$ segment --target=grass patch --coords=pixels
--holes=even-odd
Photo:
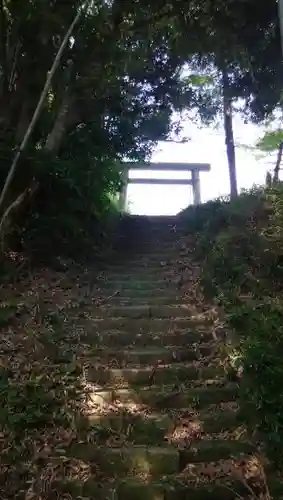
[[[267,189],[256,188],[249,192],[244,192],[235,201],[219,200],[203,205],[192,213],[189,210],[182,215],[188,218],[195,234],[196,256],[202,263],[202,285],[207,296],[212,297],[224,308],[227,320],[237,333],[238,344],[235,349],[233,363],[243,369],[242,399],[246,417],[252,429],[258,431],[264,442],[269,457],[279,465],[283,464],[283,394],[282,390],[283,370],[282,358],[283,354],[283,188],[280,184],[277,188]]]

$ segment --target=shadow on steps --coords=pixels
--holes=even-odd
[[[5,318],[2,310],[2,350],[4,358],[0,373],[0,388],[2,405],[0,437],[4,442],[0,475],[0,487],[3,499],[76,500],[90,498],[97,500],[218,500],[250,499],[250,491],[239,478],[239,471],[247,476],[248,486],[262,490],[260,470],[253,447],[246,438],[238,405],[238,383],[229,379],[216,352],[207,324],[200,325],[189,310],[183,318],[169,306],[150,308],[140,319],[141,305],[116,307],[105,304],[105,315],[101,307],[95,309],[94,301],[97,297],[91,294],[84,296],[78,282],[58,274],[45,277],[37,276],[25,285],[15,304],[15,295]],[[123,217],[118,233],[126,235],[115,246],[126,258],[166,237],[176,218]],[[140,291],[133,286],[130,298],[141,299]],[[126,261],[121,271],[120,282],[129,269]],[[149,282],[142,295],[150,302]],[[171,299],[167,287],[164,292]],[[120,278],[115,277],[116,286]],[[193,323],[189,329],[188,320]]]
[[[158,243],[162,244],[163,241],[174,241],[176,228],[181,224],[182,218],[179,216],[140,216],[122,215],[117,224],[113,240],[113,249],[117,256],[122,256],[126,257],[133,256],[137,253],[147,252],[154,248]]]

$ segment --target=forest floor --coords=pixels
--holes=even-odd
[[[238,395],[242,375],[231,367],[228,352],[232,341],[222,312],[216,305],[205,300],[199,283],[200,269],[192,258],[193,242],[183,229],[166,219],[161,221],[147,220],[141,247],[124,260],[118,256],[101,269],[81,269],[70,266],[64,271],[45,269],[30,271],[12,283],[4,282],[0,289],[0,448],[0,498],[25,500],[70,499],[123,500],[128,499],[169,500],[177,498],[228,500],[237,498],[270,499],[264,470],[267,465],[254,436],[250,436],[242,416]]]

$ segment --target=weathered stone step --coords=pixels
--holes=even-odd
[[[106,443],[105,441],[111,442],[115,445],[117,440],[139,445],[159,445],[169,443],[175,446],[183,445],[188,446],[192,439],[205,439],[209,433],[211,439],[215,439],[219,434],[228,433],[230,440],[235,435],[241,435],[241,439],[246,435],[240,413],[238,409],[227,409],[223,411],[217,407],[214,412],[208,410],[199,412],[189,412],[185,410],[179,410],[177,416],[174,412],[158,413],[149,413],[141,411],[131,414],[122,410],[121,411],[98,415],[81,416],[81,425],[86,433],[90,433],[98,444]]]
[[[261,493],[265,491],[264,486],[265,485],[248,478],[246,483],[249,488],[240,480],[236,479],[232,472],[225,477],[218,478],[214,481],[206,482],[198,476],[194,482],[187,480],[183,475],[165,476],[158,480],[150,479],[136,478],[118,479],[114,482],[105,482],[97,481],[97,478],[91,479],[84,481],[66,480],[63,482],[55,482],[50,484],[52,491],[55,491],[62,495],[62,499],[66,495],[72,500],[83,498],[91,498],[97,500],[210,500],[237,500],[235,499],[247,500],[251,500],[251,490],[255,484],[255,494],[254,498],[269,498],[266,496],[260,496]],[[282,495],[283,489],[278,480],[276,482],[276,492]],[[275,496],[271,498],[281,498],[281,496]]]
[[[198,318],[178,318],[174,319],[166,318],[133,318],[107,317],[103,319],[102,318],[92,317],[93,332],[98,331],[101,333],[107,331],[118,331],[132,332],[133,336],[138,333],[147,333],[164,332],[165,336],[169,331],[182,332],[197,332],[198,327],[200,329],[199,334],[199,339],[201,339],[201,334],[205,335],[207,331],[204,321]]]
[[[140,318],[154,318],[158,319],[169,318],[175,319],[184,318],[191,318],[191,311],[189,307],[185,304],[183,305],[176,306],[172,305],[141,305],[119,306],[111,306],[92,307],[91,312],[93,316],[101,317],[122,318],[126,317],[127,318],[139,319]]]
[[[186,242],[180,241],[180,238],[179,238],[169,243],[162,243],[149,245],[148,248],[138,249],[130,260],[131,261],[146,259],[151,259],[151,261],[161,260],[172,259],[177,260],[187,255],[190,250],[189,246]]]
[[[163,478],[159,481],[152,480],[146,483],[141,480],[136,479],[121,481],[115,492],[116,497],[113,497],[113,500],[237,500],[235,499],[247,500],[251,500],[251,492],[241,481],[237,481],[232,474],[222,478],[218,478],[215,482],[211,481],[207,485],[201,478],[196,478],[195,483],[187,481],[182,475],[179,476]],[[261,488],[264,489],[264,484]]]
[[[186,235],[189,233],[189,228],[187,224],[177,224],[172,221],[172,223],[164,223],[160,224],[160,222],[152,224],[152,223],[146,227],[144,226],[139,228],[141,234],[143,238],[152,238],[156,236],[167,237],[171,236],[173,239],[179,236]],[[138,230],[137,225],[135,228],[135,232]]]
[[[142,331],[129,329],[129,331],[113,329],[105,332],[100,330],[94,332],[92,328],[89,333],[85,332],[84,338],[86,338],[88,342],[94,346],[94,351],[98,352],[102,355],[101,349],[119,347],[119,351],[104,353],[113,356],[117,355],[117,359],[121,359],[121,356],[125,356],[126,359],[135,355],[132,349],[136,350],[140,348],[148,347],[151,351],[148,358],[152,359],[152,349],[164,346],[172,347],[171,353],[177,358],[175,347],[185,346],[182,352],[185,355],[180,359],[186,360],[185,352],[188,352],[188,359],[199,359],[195,357],[190,357],[190,351],[202,353],[202,343],[207,344],[211,342],[212,336],[207,331],[199,333],[193,330],[186,330],[176,331],[172,328],[167,328],[167,331],[161,332]],[[142,348],[141,356],[146,360],[146,354]],[[166,351],[165,359],[171,359]],[[203,350],[203,353],[209,354],[210,350]],[[130,349],[125,351],[125,346]],[[178,353],[181,352],[179,348]]]
[[[192,441],[189,448],[179,449],[169,446],[158,447],[148,446],[126,446],[119,448],[107,447],[105,446],[99,447],[95,444],[90,444],[84,443],[71,445],[68,451],[68,455],[82,460],[87,463],[91,463],[95,462],[98,465],[100,473],[109,477],[118,477],[147,475],[153,478],[162,475],[169,475],[181,473],[189,463],[212,462],[228,459],[237,458],[255,453],[255,448],[251,443],[240,441],[218,441],[210,440],[206,441]]]
[[[175,241],[174,238],[164,239],[163,238],[158,240],[156,239],[151,239],[141,240],[137,241],[132,244],[128,241],[124,240],[123,244],[119,246],[121,247],[116,246],[115,253],[116,263],[125,261],[127,256],[127,260],[131,262],[133,260],[144,258],[151,255],[154,257],[158,255],[165,256],[171,256],[175,255],[179,252],[181,245],[179,241]],[[181,251],[185,252],[182,247]]]
[[[165,276],[168,267],[160,262],[154,265],[151,262],[150,264],[141,262],[131,263],[128,264],[126,270],[124,265],[122,266],[108,266],[104,269],[100,269],[97,275],[97,281],[109,280],[109,279],[118,281],[122,280],[143,279],[145,278],[155,280],[159,280]]]
[[[187,255],[181,256],[178,255],[178,251],[170,252],[167,251],[160,254],[155,254],[149,255],[143,261],[139,259],[129,261],[123,265],[119,263],[109,263],[102,269],[108,275],[115,274],[121,276],[122,274],[133,275],[143,271],[149,276],[153,276],[153,280],[156,274],[160,273],[162,278],[164,276],[173,269],[177,269],[182,268],[187,260]],[[102,270],[101,268],[99,268],[97,274]]]
[[[112,260],[106,263],[98,269],[98,274],[100,270],[101,271],[105,272],[106,270],[115,272],[119,272],[123,273],[127,272],[131,269],[133,269],[141,267],[149,269],[160,268],[164,270],[173,263],[182,262],[183,257],[186,256],[187,252],[183,250],[181,256],[179,251],[174,249],[169,251],[168,250],[152,251],[145,252],[141,254],[137,254],[129,259],[125,263],[120,260]]]
[[[175,284],[170,284],[165,286],[161,289],[154,286],[154,284],[140,288],[135,288],[127,285],[127,283],[122,284],[112,283],[109,282],[105,285],[94,285],[93,288],[94,292],[93,295],[96,296],[96,291],[106,297],[116,295],[122,298],[130,296],[136,298],[148,299],[149,303],[151,298],[156,297],[165,297],[168,299],[173,298],[174,300],[180,292]]]
[[[188,233],[188,227],[185,225],[177,225],[174,223],[165,223],[159,224],[149,222],[140,224],[135,221],[129,223],[127,220],[126,226],[124,222],[121,227],[120,225],[119,238],[120,241],[132,239],[135,235],[135,240],[139,242],[143,242],[154,239],[156,237],[170,237],[173,239],[180,235],[184,235]]]
[[[148,305],[153,306],[181,306],[186,300],[176,296],[171,296],[167,294],[162,296],[142,297],[122,297],[118,294],[111,297],[107,300],[107,296],[105,302],[101,302],[103,306],[107,305],[110,307],[115,306],[113,307],[144,306]]]
[[[118,290],[120,291],[113,290],[113,293],[107,293],[107,291],[98,290],[98,296],[97,301],[93,302],[93,296],[95,297],[96,292],[94,288],[94,293],[90,296],[82,297],[81,302],[81,306],[88,306],[92,304],[96,307],[111,307],[145,306],[149,305],[156,306],[179,306],[186,305],[187,301],[185,297],[182,297],[178,290],[169,290],[159,294],[156,291],[139,293],[132,296],[125,294],[125,290]]]
[[[135,344],[130,335],[121,335],[119,339],[117,334],[113,334],[113,338],[110,334],[106,340],[106,335],[101,342],[103,347],[98,349],[94,347],[94,356],[97,356],[98,360],[109,364],[109,366],[125,366],[161,363],[186,362],[203,359],[206,356],[210,355],[215,348],[215,342],[209,342],[192,345],[188,347],[182,347],[186,338],[190,336],[172,334],[163,339],[161,335],[157,336],[147,336],[144,341],[144,336],[140,336],[140,341]],[[114,346],[123,346],[122,343],[124,340],[124,348],[131,341],[131,345],[127,350],[119,349],[108,349],[104,347],[111,346],[112,339]],[[168,345],[175,340],[175,345],[170,345],[170,347],[157,347],[166,343],[167,339]]]
[[[129,248],[137,249],[138,252],[143,248],[145,249],[154,247],[155,248],[161,247],[161,249],[163,245],[175,245],[180,240],[189,240],[188,233],[187,229],[174,231],[167,228],[158,228],[148,231],[138,232],[138,230],[133,234],[127,237],[121,238],[116,242],[125,245],[129,242],[128,247]],[[115,247],[119,250],[119,245]],[[135,241],[132,240],[135,235]]]
[[[171,288],[174,291],[177,287],[177,280],[171,280],[163,279],[155,280],[148,278],[146,276],[142,279],[136,280],[133,278],[130,280],[120,278],[119,282],[111,277],[106,281],[100,280],[96,280],[95,284],[97,288],[106,289],[111,289],[127,291],[129,296],[135,293],[149,292],[153,292],[155,290],[158,295],[159,291],[164,292]]]
[[[214,379],[223,378],[224,372],[223,368],[218,363],[208,366],[204,366],[201,362],[188,364],[182,363],[176,363],[172,365],[149,366],[126,368],[105,368],[105,365],[100,367],[88,366],[86,372],[87,380],[97,385],[104,386],[108,384],[113,385],[126,386],[129,384],[136,386],[142,386],[168,384],[176,383],[176,384],[188,381]]]
[[[237,384],[231,383],[221,387],[215,384],[205,387],[195,387],[186,389],[181,387],[171,386],[164,386],[161,391],[159,387],[153,386],[150,388],[136,389],[134,390],[130,388],[125,389],[101,390],[94,391],[91,397],[92,402],[98,406],[105,405],[116,402],[128,404],[133,403],[142,404],[150,406],[152,410],[156,409],[177,408],[175,409],[186,408],[202,408],[208,405],[234,401],[238,398],[239,390]]]
[[[106,276],[111,275],[116,275],[120,277],[125,274],[130,275],[141,272],[145,272],[149,275],[155,276],[155,274],[161,271],[166,273],[168,264],[170,264],[169,259],[163,260],[160,258],[153,257],[155,258],[153,259],[143,256],[143,258],[133,259],[127,262],[126,267],[124,263],[114,262],[105,263],[104,265],[97,269],[97,275],[101,274]]]

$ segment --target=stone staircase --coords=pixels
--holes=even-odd
[[[122,237],[116,241],[116,256],[101,272],[95,285],[103,290],[105,299],[99,307],[93,307],[93,328],[89,335],[93,344],[93,356],[86,366],[86,379],[91,393],[84,440],[72,445],[72,455],[90,465],[95,472],[93,481],[88,479],[80,489],[78,498],[121,500],[183,500],[252,498],[250,488],[261,491],[261,470],[254,445],[248,437],[237,402],[239,390],[237,380],[230,377],[221,362],[216,339],[212,337],[202,318],[201,309],[193,315],[170,272],[181,253],[181,240],[186,230],[184,223],[176,218],[127,217],[123,220]]]

